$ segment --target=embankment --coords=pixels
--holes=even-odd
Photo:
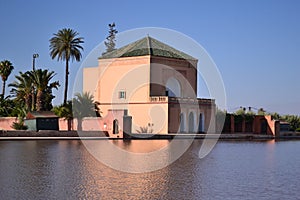
[[[37,131],[10,131],[0,130],[0,137],[108,137],[108,132],[104,131],[62,131],[42,130],[35,132]]]

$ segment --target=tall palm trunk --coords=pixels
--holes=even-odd
[[[27,94],[29,95],[26,95],[25,100],[25,105],[27,110],[30,110],[32,103],[32,99],[31,94]]]
[[[6,81],[3,80],[2,93],[3,99],[5,95],[5,93]]]
[[[77,118],[77,131],[82,131],[82,119],[81,118]]]
[[[36,97],[35,93],[35,89],[33,85],[32,87],[32,89],[31,94],[32,92],[31,97],[32,98],[31,102],[32,106],[31,104],[31,111],[34,111],[36,106],[36,99],[35,95]]]
[[[66,67],[65,78],[65,82],[64,95],[64,99],[63,104],[66,105],[67,103],[67,98],[68,84],[69,67],[69,60],[67,57],[66,62]]]
[[[74,130],[73,129],[73,119],[67,119],[67,127],[68,131]]]
[[[40,90],[38,90],[37,93],[36,103],[36,107],[37,111],[42,111],[43,109],[43,98],[42,100],[43,96],[43,92]]]

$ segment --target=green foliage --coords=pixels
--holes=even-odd
[[[234,123],[241,123],[243,121],[244,117],[244,115],[239,115],[235,114],[234,117]]]
[[[3,83],[2,90],[2,96],[3,98],[5,94],[5,90],[6,82],[9,76],[13,70],[14,68],[11,62],[7,60],[5,60],[0,62],[0,75],[2,79]]]
[[[244,115],[246,113],[246,109],[245,108],[241,108],[234,113],[236,115]]]
[[[218,121],[222,121],[220,120],[224,121],[225,118],[227,113],[226,110],[222,110],[218,109],[216,111],[216,120]]]
[[[73,119],[72,105],[72,101],[67,101],[67,104],[63,104],[59,106],[55,106],[52,110],[58,117],[63,118],[67,120]]]
[[[246,112],[244,116],[245,122],[252,122],[254,120],[255,114],[254,112],[247,112],[247,114]]]
[[[263,115],[263,116],[267,114],[265,110],[262,108],[260,108],[259,110],[258,108],[257,115]]]
[[[13,122],[12,128],[16,130],[27,130],[28,128],[28,126],[24,125],[24,122]]]
[[[296,132],[300,132],[300,127],[295,130]]]
[[[39,111],[47,111],[52,109],[52,100],[54,97],[52,94],[52,90],[53,88],[57,89],[59,85],[59,81],[50,82],[55,75],[53,71],[38,69],[39,70],[30,71],[24,72],[26,73],[19,72],[19,75],[15,76],[16,80],[8,86],[11,87],[11,93],[15,100],[19,105],[24,107],[30,111],[35,110],[35,107]]]
[[[3,98],[2,94],[1,96],[0,94],[0,117],[6,117],[10,116],[13,111],[15,107],[15,105],[14,101],[8,98],[9,97]]]
[[[14,122],[12,126],[12,128],[14,128],[16,130],[27,130],[28,128],[24,123],[24,119],[26,115],[27,111],[25,108],[17,107],[16,111],[17,111],[18,122]]]
[[[96,102],[94,102],[94,96],[87,92],[82,93],[84,94],[77,93],[73,99],[73,115],[78,121],[78,126],[77,130],[81,130],[81,126],[82,120],[84,117],[100,117],[100,110],[98,106],[100,104]]]
[[[21,106],[26,107],[26,109],[31,110],[32,104],[33,95],[34,91],[33,85],[33,81],[30,77],[28,73],[28,72],[23,73],[21,72],[18,73],[20,74],[15,76],[15,81],[12,83],[8,85],[8,86],[12,88],[10,92],[14,98],[14,102],[15,101]]]
[[[147,126],[141,126],[139,130],[137,129],[136,131],[139,133],[152,133],[153,131],[153,130],[149,125]]]
[[[280,120],[281,118],[281,116],[276,112],[274,113],[270,113],[270,114],[274,120]]]
[[[85,42],[82,40],[85,38],[81,37],[76,37],[80,34],[79,33],[69,28],[65,28],[60,30],[59,29],[58,33],[53,34],[54,36],[49,40],[50,42],[50,54],[52,59],[58,58],[57,59],[58,61],[62,60],[63,61],[70,61],[70,59],[75,59],[76,61],[80,61],[82,56],[80,51],[84,48],[80,45]]]
[[[52,94],[52,89],[58,89],[59,85],[59,81],[51,82],[50,82],[52,78],[56,75],[54,71],[51,71],[39,69],[37,70],[27,72],[29,77],[32,81],[36,95],[36,110],[39,111],[51,110],[52,108],[52,103],[51,105],[52,100],[54,97]]]
[[[227,114],[226,110],[221,110],[217,108],[216,111],[216,130],[217,132],[221,132],[223,130],[224,124],[225,122],[226,124],[226,118]]]
[[[293,132],[294,131],[299,128],[300,128],[300,117],[296,115],[285,115],[281,117],[281,120],[283,120],[289,123],[290,123],[290,128]]]
[[[115,45],[116,39],[115,40],[116,36],[116,35],[118,32],[115,28],[115,23],[113,23],[108,25],[109,27],[109,34],[106,38],[106,41],[104,42],[106,47],[106,52],[102,54],[104,54],[110,52],[114,50],[115,50],[116,43]]]

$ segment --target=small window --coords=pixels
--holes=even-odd
[[[119,99],[126,99],[126,92],[124,91],[119,91]]]

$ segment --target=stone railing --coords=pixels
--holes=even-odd
[[[168,97],[166,96],[154,96],[150,97],[150,102],[168,102]]]
[[[174,102],[187,103],[202,104],[214,104],[215,102],[215,100],[213,99],[198,98],[194,99],[196,98],[191,98],[175,97],[169,97],[169,102]]]
[[[184,103],[201,104],[211,104],[215,102],[215,100],[214,99],[196,98],[197,99],[191,98],[176,97],[160,96],[153,96],[151,97],[150,98],[150,102],[163,102]]]

